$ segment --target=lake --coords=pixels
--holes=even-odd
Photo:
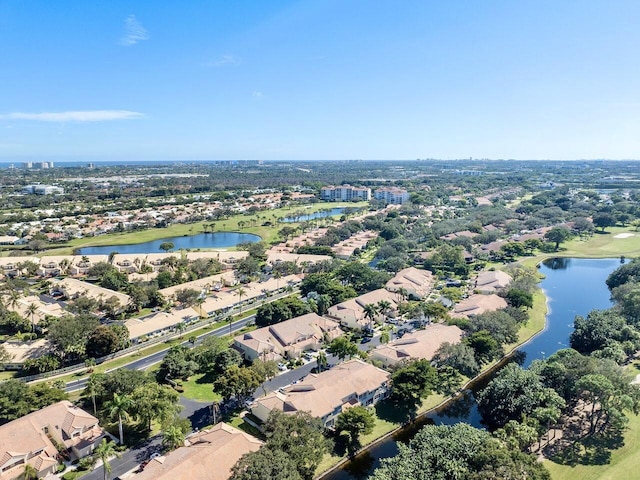
[[[314,219],[335,216],[343,213],[344,209],[343,207],[336,207],[329,210],[315,212],[315,213],[297,216],[292,216],[286,217],[281,220],[282,223],[289,223],[309,221]]]
[[[170,242],[174,244],[174,250],[186,249],[195,250],[200,249],[223,248],[234,247],[240,243],[261,241],[261,237],[253,234],[234,232],[215,232],[213,233],[203,233],[191,236],[182,236],[165,238],[143,243],[108,246],[85,247],[79,248],[75,253],[79,255],[108,254],[113,252],[117,252],[121,254],[133,254],[156,253],[162,252],[160,245],[164,242]]]
[[[568,347],[574,319],[576,315],[586,316],[591,310],[609,308],[611,304],[609,291],[604,281],[621,263],[619,259],[582,259],[556,258],[546,260],[540,267],[540,272],[546,277],[540,284],[548,298],[549,310],[545,330],[518,350],[513,357],[523,362],[523,366],[528,366],[534,359],[544,359],[559,350]],[[323,477],[324,480],[347,480],[367,478],[380,463],[380,459],[396,455],[398,451],[397,442],[407,442],[424,424],[452,424],[463,422],[482,428],[481,417],[477,409],[473,392],[481,390],[491,379],[495,372],[474,383],[469,391],[438,411],[421,418],[412,425],[357,456],[353,461],[347,463],[341,468]]]

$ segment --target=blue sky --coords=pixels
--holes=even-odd
[[[506,158],[527,159],[640,158],[640,38],[638,1],[542,0],[433,1],[425,0],[254,0],[125,1],[115,0],[0,0],[0,161],[55,160],[325,159]]]

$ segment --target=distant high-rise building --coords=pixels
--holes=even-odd
[[[52,162],[23,162],[23,168],[28,169],[45,169],[54,168],[54,163]]]

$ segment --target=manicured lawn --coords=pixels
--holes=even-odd
[[[640,447],[640,416],[631,415],[627,430],[624,435],[624,446],[612,451],[609,463],[598,465],[561,465],[549,460],[544,462],[554,480],[632,480],[640,478]]]
[[[596,233],[587,240],[581,240],[576,238],[562,245],[565,249],[562,253],[562,256],[576,256],[592,258],[599,258],[614,257],[622,255],[633,257],[640,255],[640,233],[629,227],[612,227],[607,229],[605,233]],[[632,236],[625,238],[614,238],[620,234],[631,234]]]
[[[369,204],[365,202],[352,203],[348,202],[323,202],[309,205],[286,207],[258,213],[259,218],[255,215],[235,215],[227,219],[215,221],[208,221],[191,224],[174,224],[166,228],[156,228],[132,232],[107,234],[96,237],[77,239],[70,241],[63,247],[46,251],[45,255],[58,255],[71,254],[75,249],[86,246],[103,246],[142,243],[164,238],[198,234],[204,231],[203,224],[214,224],[213,232],[232,231],[255,234],[259,236],[268,244],[278,239],[278,231],[284,226],[274,221],[278,217],[286,217],[297,211],[303,211],[310,214],[326,208],[351,207],[364,207]],[[253,219],[257,221],[256,226],[240,228],[239,222],[249,222]],[[266,220],[275,223],[271,226],[261,226]],[[289,223],[288,226],[295,226],[299,223]]]
[[[264,440],[264,435],[251,425],[244,421],[244,419],[240,417],[239,413],[225,420],[226,423],[247,433],[259,439]]]
[[[518,343],[521,343],[529,339],[536,334],[543,330],[546,322],[547,307],[545,294],[539,289],[534,295],[533,300],[533,307],[529,312],[529,320],[526,325],[521,327],[518,333]],[[506,348],[507,351],[511,349],[512,345],[508,345]]]
[[[182,383],[182,387],[185,389],[182,395],[186,398],[198,401],[205,401],[210,402],[222,400],[222,396],[217,393],[213,392],[213,378],[204,374],[197,374],[190,377],[188,381]]]

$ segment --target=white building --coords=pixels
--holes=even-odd
[[[342,185],[340,186],[326,186],[321,189],[321,199],[327,201],[343,201],[360,200],[369,201],[371,198],[371,189],[366,187],[356,187],[349,185]]]
[[[374,198],[381,201],[392,204],[402,204],[409,200],[409,194],[406,190],[395,187],[383,187],[378,189],[374,193]]]

